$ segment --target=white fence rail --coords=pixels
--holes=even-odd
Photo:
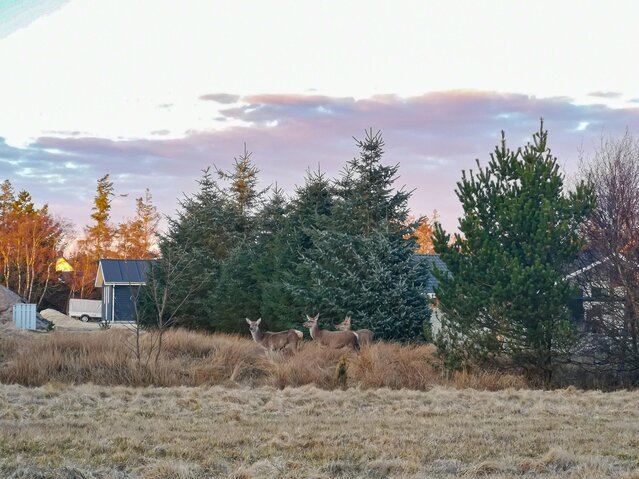
[[[19,329],[36,330],[36,304],[15,304],[13,307],[13,319],[15,326]]]

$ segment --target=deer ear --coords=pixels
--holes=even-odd
[[[245,317],[246,322],[250,325],[252,324],[252,321],[250,319],[246,318]]]
[[[259,325],[261,322],[261,318],[259,318],[256,320],[256,324]]]
[[[319,313],[313,318],[311,318],[315,321],[317,321],[319,317],[320,314]]]

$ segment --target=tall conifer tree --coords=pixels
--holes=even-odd
[[[95,222],[95,224],[86,228],[87,240],[93,247],[94,259],[96,261],[107,256],[115,233],[113,226],[109,223],[110,217],[111,204],[114,188],[113,183],[109,178],[109,174],[106,174],[97,181],[97,190],[92,211],[91,217]]]
[[[491,361],[504,355],[534,376],[549,382],[556,362],[571,344],[574,329],[569,319],[567,304],[574,291],[565,278],[568,266],[580,252],[579,226],[594,205],[592,192],[582,183],[573,191],[567,193],[558,162],[547,146],[547,134],[542,125],[532,142],[514,151],[507,147],[503,131],[501,144],[496,147],[487,166],[482,168],[477,161],[478,172],[464,173],[455,190],[465,212],[459,223],[460,234],[456,234],[453,240],[437,225],[434,241],[435,250],[447,265],[450,275],[436,272],[441,283],[437,294],[444,317],[439,349],[453,365],[464,359]]]
[[[424,294],[425,271],[420,263],[414,260],[414,239],[410,234],[411,228],[407,224],[409,192],[394,188],[399,166],[382,164],[384,142],[380,133],[367,132],[364,140],[356,142],[361,154],[350,161],[334,185],[335,199],[329,220],[323,228],[312,227],[304,229],[312,246],[302,253],[301,274],[309,280],[295,290],[297,297],[330,320],[341,321],[345,315],[352,315],[354,327],[371,329],[384,339],[414,339],[422,336],[425,327],[429,332],[429,310]]]
[[[219,276],[220,264],[234,246],[234,238],[227,232],[225,217],[225,200],[208,167],[198,181],[199,190],[191,196],[185,196],[180,202],[180,208],[175,218],[169,218],[168,232],[159,239],[160,256],[155,267],[160,269],[156,277],[163,278],[171,267],[166,261],[172,260],[187,265],[188,273],[180,276],[180,281],[175,282],[169,294],[173,296],[171,304],[179,304],[182,298],[194,290],[193,282],[197,282],[197,292],[191,295],[189,301],[179,310],[180,324],[196,328],[214,329],[210,316],[208,297],[209,292],[215,290]],[[190,256],[194,261],[182,261],[181,254]]]

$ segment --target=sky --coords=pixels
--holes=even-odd
[[[639,137],[639,65],[634,59],[639,41],[639,2],[617,1],[337,1],[91,0],[0,0],[0,179],[9,178],[16,188],[29,190],[38,204],[48,203],[52,212],[81,226],[88,223],[97,178],[109,172],[115,184],[113,219],[118,222],[133,214],[134,201],[148,186],[161,213],[174,215],[180,197],[194,192],[202,169],[214,165],[227,170],[246,145],[261,172],[262,187],[276,183],[291,195],[308,168],[336,176],[346,161],[358,154],[354,138],[362,138],[366,129],[381,130],[386,144],[385,162],[401,164],[398,185],[414,191],[409,205],[417,216],[437,210],[446,229],[454,229],[462,212],[454,192],[462,170],[476,168],[476,159],[485,164],[504,129],[509,145],[516,148],[529,141],[543,116],[551,148],[571,179],[582,156],[590,157],[603,136],[620,136],[627,130]]]

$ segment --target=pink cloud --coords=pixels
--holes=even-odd
[[[106,172],[112,173],[118,190],[132,197],[141,194],[145,187],[150,187],[162,211],[172,215],[183,192],[194,192],[201,169],[213,164],[227,169],[246,143],[260,169],[263,185],[277,183],[290,193],[303,179],[305,169],[320,166],[330,175],[336,175],[347,160],[358,153],[352,136],[361,137],[368,127],[381,130],[386,142],[386,162],[401,164],[399,185],[415,191],[410,204],[416,213],[427,213],[437,208],[446,227],[452,230],[461,211],[453,190],[462,170],[474,167],[476,158],[485,163],[504,129],[511,146],[523,145],[539,127],[539,119],[543,117],[550,134],[549,145],[569,172],[574,171],[580,149],[591,152],[602,134],[621,134],[627,128],[639,132],[639,108],[613,109],[600,105],[575,105],[567,98],[537,98],[525,95],[470,91],[453,91],[427,94],[409,98],[386,95],[363,99],[314,95],[253,95],[234,100],[239,106],[223,110],[224,117],[242,120],[246,125],[215,131],[197,131],[178,139],[158,138],[120,141],[86,137],[42,137],[27,150],[0,148],[0,176],[10,177],[33,189],[47,202],[54,195],[57,205],[78,205],[92,197],[96,178]],[[64,209],[60,212],[81,224],[87,221],[90,205]],[[54,172],[63,180],[63,185],[43,184],[36,176]],[[18,163],[2,162],[2,153],[20,158]],[[28,167],[35,176],[19,176]],[[215,94],[221,98],[235,99],[236,95]],[[70,161],[79,168],[63,166]],[[131,205],[123,205],[121,214]]]

